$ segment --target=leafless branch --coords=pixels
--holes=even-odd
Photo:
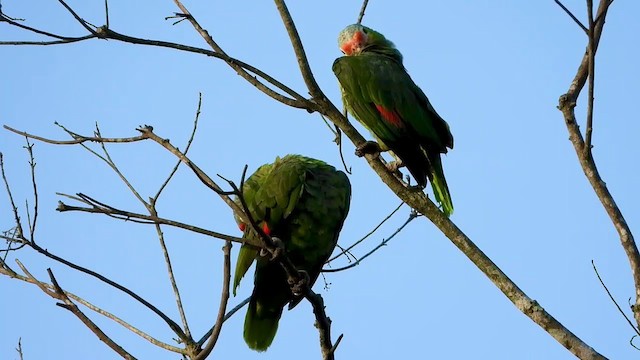
[[[241,302],[232,309],[225,314],[222,320],[223,324],[226,321],[238,311],[250,302],[250,297],[247,297]],[[211,336],[217,324],[217,323],[196,343],[200,346]]]
[[[65,294],[70,298],[91,310],[114,321],[125,328],[143,338],[153,344],[164,349],[177,353],[184,353],[184,350],[160,341],[154,338],[113,314],[105,310],[70,292],[65,291]],[[7,265],[4,261],[0,261],[0,273],[15,279],[36,285],[42,289],[43,287],[50,290],[54,290],[53,285],[41,281],[37,279],[27,271],[28,276],[21,275],[17,273]],[[26,269],[17,259],[16,261],[21,268]]]
[[[15,350],[17,351],[20,360],[24,360],[23,350],[22,349],[21,338],[19,338],[17,348]]]
[[[342,334],[334,346],[331,341],[331,319],[326,315],[324,302],[322,297],[309,289],[305,298],[311,303],[316,320],[315,325],[318,329],[321,349],[323,360],[334,360],[334,352],[338,344],[342,337]]]
[[[366,254],[349,265],[340,268],[332,269],[324,269],[321,271],[327,273],[332,272],[338,272],[350,269],[358,265],[365,259],[377,251],[384,246],[398,234],[412,221],[419,216],[417,212],[411,211],[407,220],[393,233],[386,239],[383,239],[381,243],[379,244]],[[395,210],[399,209],[399,207]]]
[[[20,27],[26,30],[59,39],[54,41],[0,41],[0,45],[55,45],[71,43],[98,38],[103,39],[109,39],[134,44],[169,48],[181,51],[196,53],[216,58],[226,62],[231,67],[242,77],[258,89],[275,100],[292,107],[305,109],[310,112],[315,111],[315,104],[314,104],[287,86],[261,70],[240,60],[228,56],[223,52],[204,49],[180,44],[157,40],[149,40],[121,34],[111,29],[107,26],[98,27],[95,31],[91,30],[92,34],[81,37],[67,37],[28,27],[5,18],[5,16],[0,15],[0,21],[4,21],[14,26]],[[263,79],[267,83],[288,95],[287,97],[273,90],[257,78]],[[83,21],[84,25],[88,24]]]
[[[130,360],[137,359],[116,343],[109,337],[92,321],[87,317],[65,293],[58,283],[51,269],[47,269],[50,278],[54,288],[56,296],[53,296],[63,302],[55,304],[67,310],[68,310],[81,320],[85,325],[88,328],[102,341],[122,357],[122,358]]]
[[[587,49],[588,57],[588,93],[587,116],[585,136],[585,142],[584,151],[590,153],[592,148],[593,115],[594,99],[595,63],[594,34],[595,26],[594,28],[593,7],[593,0],[587,0],[588,24],[589,24],[588,35],[588,45]]]
[[[201,113],[202,97],[202,93],[199,93],[197,108],[196,112],[192,131],[190,136],[186,144],[185,149],[182,153],[186,156],[194,140],[198,125],[199,117]],[[178,160],[176,164],[165,181],[160,187],[154,198],[157,201],[165,187],[166,187],[177,171],[182,161]]]
[[[15,129],[7,125],[3,125],[4,128],[19,135],[45,143],[57,145],[74,145],[81,144],[85,142],[108,143],[127,143],[146,140],[146,137],[142,136],[123,138],[114,138],[92,137],[86,137],[70,132],[68,132],[75,140],[58,140],[50,139],[39,136]],[[58,122],[54,123],[64,129]]]
[[[329,263],[335,260],[344,254],[345,254],[351,250],[356,246],[361,243],[373,234],[387,221],[405,204],[402,201],[398,206],[379,223],[368,233],[363,237],[345,249],[335,256],[329,259],[326,263]],[[411,212],[409,219],[414,220],[412,219],[416,217]]]
[[[558,0],[554,0],[556,4],[560,6],[571,18],[587,35],[589,31],[582,23],[563,3]]]
[[[25,139],[27,144],[25,148],[27,149],[29,157],[29,163],[31,176],[31,180],[33,191],[34,200],[33,211],[34,214],[32,219],[28,215],[29,221],[29,226],[30,238],[34,239],[38,215],[38,210],[39,202],[35,171],[36,164],[33,153],[33,147],[34,145],[30,143],[28,138]],[[27,205],[27,211],[29,208]]]
[[[223,249],[224,254],[223,269],[223,286],[217,318],[209,341],[205,347],[193,360],[203,360],[207,358],[216,344],[223,324],[229,296],[230,278],[231,278],[230,271],[231,266],[230,261],[231,242],[227,241]]]
[[[535,301],[531,299],[446,216],[439,209],[425,194],[410,190],[390,172],[378,156],[366,155],[365,159],[380,178],[399,198],[418,212],[424,215],[445,234],[448,239],[457,247],[494,283],[517,308],[545,330],[561,344],[579,358],[584,359],[605,359],[601,355],[565,327]],[[284,4],[284,0],[274,0],[287,30],[298,61],[300,70],[313,100],[318,104],[319,112],[328,118],[357,146],[364,143],[365,139],[348,121],[322,91],[314,80],[299,37],[292,19]],[[601,22],[596,23],[596,27],[604,23],[604,17]]]
[[[61,212],[70,211],[74,211],[104,214],[115,218],[143,224],[154,224],[167,225],[216,238],[259,247],[262,245],[257,242],[247,239],[240,238],[205,229],[195,226],[172,220],[150,215],[146,215],[122,210],[109,206],[104,205],[83,194],[77,194],[82,197],[77,197],[59,193],[59,195],[69,197],[75,200],[81,201],[91,205],[88,207],[80,207],[68,205],[60,201],[56,210]]]
[[[636,333],[637,335],[635,336],[640,336],[640,331],[627,316],[615,299],[605,284],[600,275],[597,269],[593,260],[592,261],[592,266],[594,270],[599,281],[605,290],[607,294],[618,310],[629,324]]]
[[[575,106],[581,91],[585,84],[592,66],[590,58],[596,54],[608,10],[612,0],[601,0],[597,10],[596,18],[593,22],[593,35],[590,40],[575,77],[569,87],[568,92],[560,97],[558,109],[562,112],[569,134],[580,164],[584,173],[606,211],[617,232],[630,264],[636,291],[636,309],[640,309],[640,255],[632,233],[621,211],[613,198],[599,172],[592,154],[584,140],[575,116]],[[634,315],[637,324],[640,325],[640,311],[635,310]]]
[[[62,0],[58,0],[67,10],[78,22],[81,25],[89,32],[94,35],[96,35],[96,31],[92,28],[91,28],[90,24],[80,17],[66,2]]]
[[[174,294],[176,300],[176,304],[184,327],[185,333],[189,338],[191,342],[193,342],[187,319],[182,302],[180,293],[175,278],[169,253],[164,240],[164,235],[159,224],[155,224],[156,230],[167,268],[169,278]],[[156,206],[158,200],[164,188],[166,187],[177,171],[182,161],[178,161],[169,174],[167,178],[160,187],[155,196],[149,200],[148,210],[151,216],[158,216]],[[194,121],[193,130],[183,153],[186,156],[195,137],[202,103],[202,95],[200,92],[199,96],[197,109]]]
[[[358,17],[357,19],[357,23],[360,24],[361,24],[362,21],[365,14],[365,13],[368,3],[369,0],[364,0]]]

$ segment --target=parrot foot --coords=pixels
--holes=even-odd
[[[310,276],[306,271],[302,270],[298,270],[299,278],[297,279],[289,278],[288,281],[291,290],[294,296],[301,296],[306,293],[310,283]]]
[[[278,258],[284,253],[285,249],[284,242],[280,239],[277,237],[271,237],[272,242],[274,246],[273,252],[265,249],[260,249],[260,256],[263,257],[270,256],[270,260],[272,261]]]
[[[399,174],[398,170],[406,165],[404,163],[402,160],[395,160],[397,161],[392,161],[386,164],[387,169],[391,172],[397,174]]]
[[[389,172],[390,172],[399,179],[402,180],[403,176],[401,172],[399,170],[400,168],[405,166],[405,164],[400,160],[396,160],[398,161],[393,161],[386,164],[386,166]]]
[[[355,154],[356,156],[361,157],[362,157],[367,154],[372,154],[375,156],[373,157],[378,157],[381,151],[382,151],[379,144],[377,142],[373,141],[366,141],[366,142],[356,147]]]

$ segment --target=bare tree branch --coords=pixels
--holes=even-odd
[[[51,269],[46,269],[49,275],[52,283],[55,290],[56,298],[63,302],[55,304],[71,312],[83,322],[87,328],[88,328],[103,342],[117,353],[123,358],[129,360],[134,360],[135,358],[123,348],[117,344],[100,329],[94,322],[89,319],[65,293],[58,283]]]
[[[640,331],[631,321],[619,305],[605,284],[600,275],[595,265],[595,263],[592,259],[592,266],[597,277],[599,281],[605,290],[607,294],[614,304],[618,310],[629,324],[636,333],[638,337],[639,335],[640,337]]]
[[[590,55],[595,56],[599,43],[608,9],[612,2],[611,0],[601,0],[598,7],[596,18],[593,23],[593,35],[573,80],[569,87],[568,92],[560,97],[558,109],[562,112],[569,134],[580,164],[584,173],[606,211],[617,232],[630,264],[636,291],[636,297],[634,315],[637,324],[640,325],[640,255],[632,233],[624,217],[599,172],[591,152],[584,140],[575,116],[575,106],[581,91],[585,84],[590,72]]]
[[[327,264],[335,260],[341,256],[347,253],[351,250],[356,246],[361,243],[374,233],[387,221],[405,204],[402,201],[396,208],[379,223],[368,233],[364,236],[348,247],[335,256],[326,261]],[[412,219],[411,214],[410,217]]]
[[[588,96],[587,115],[584,151],[591,153],[592,143],[592,133],[594,98],[595,64],[594,33],[593,0],[587,0],[588,24],[589,24],[588,35],[588,45],[587,49],[588,57]]]
[[[203,360],[207,358],[215,346],[217,342],[223,324],[228,301],[230,294],[229,290],[231,277],[230,272],[231,265],[230,264],[230,260],[231,242],[227,241],[223,248],[224,255],[223,268],[223,285],[217,318],[209,341],[205,347],[193,360]]]
[[[445,235],[449,239],[494,283],[517,308],[545,330],[561,344],[580,359],[605,359],[602,355],[597,352],[565,327],[535,301],[530,298],[447,217],[437,207],[424,193],[418,193],[409,189],[391,173],[378,156],[374,157],[368,153],[365,157],[369,164],[387,186],[403,201],[420,213],[424,215],[442,231]],[[364,139],[333,104],[326,97],[314,80],[299,37],[292,19],[284,4],[284,0],[275,0],[276,4],[288,33],[297,58],[299,63],[300,70],[314,101],[318,104],[321,113],[334,122],[356,146],[363,143]],[[597,27],[605,21],[596,24]]]
[[[223,324],[226,321],[238,311],[250,302],[250,297],[247,297],[241,302],[232,309],[225,314],[222,320]],[[200,346],[211,336],[217,324],[217,323],[196,343]]]
[[[368,3],[369,0],[364,0],[358,17],[357,19],[357,23],[360,24],[361,24],[362,21],[365,14],[365,11],[367,7]]]
[[[259,248],[263,246],[256,241],[232,236],[176,221],[155,216],[142,214],[121,210],[111,207],[104,207],[93,202],[90,203],[92,207],[81,207],[71,206],[60,201],[56,210],[61,212],[70,211],[74,211],[104,214],[119,219],[146,224],[153,224],[168,225],[173,227],[180,228],[205,235],[221,239],[235,242],[243,244],[248,244]],[[58,194],[69,197],[81,201],[83,199],[63,194]],[[82,194],[77,194],[85,198],[92,199],[87,196]],[[136,219],[143,220],[145,221],[136,221]]]
[[[313,292],[309,288],[306,298],[312,305],[314,314],[316,318],[315,326],[318,328],[321,349],[323,360],[334,360],[334,352],[338,344],[332,344],[331,339],[331,320],[326,316],[324,302],[322,296]],[[339,341],[341,340],[342,336],[341,334]]]
[[[398,234],[412,221],[419,216],[416,211],[412,211],[409,215],[408,219],[386,239],[383,239],[382,242],[375,247],[363,256],[352,263],[350,265],[334,269],[323,269],[322,272],[326,273],[343,271],[354,267],[358,265],[365,259],[377,251],[384,246]]]
[[[554,0],[556,4],[558,4],[572,19],[587,35],[589,31],[582,23],[563,3],[558,0]]]
[[[15,350],[17,351],[20,360],[24,360],[23,350],[22,349],[21,338],[19,338],[18,343],[18,344]]]
[[[165,343],[154,338],[113,314],[105,310],[70,292],[64,291],[67,296],[91,310],[114,321],[128,330],[138,335],[153,344],[164,349],[177,353],[184,353],[184,350]],[[15,279],[36,285],[42,289],[44,287],[50,290],[54,290],[53,285],[41,281],[29,274],[29,276],[24,276],[17,273],[7,265],[4,261],[0,261],[0,273]],[[21,268],[25,268],[17,259],[16,261]]]

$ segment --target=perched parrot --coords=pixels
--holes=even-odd
[[[274,163],[262,165],[246,181],[243,188],[243,195],[252,218],[270,237],[276,237],[282,241],[286,254],[296,268],[307,273],[312,287],[326,261],[333,251],[350,206],[351,186],[346,174],[322,161],[298,155],[288,155],[277,159]],[[265,351],[273,341],[284,306],[288,304],[290,310],[303,298],[293,294],[287,281],[286,273],[278,262],[270,260],[269,256],[260,256],[259,251],[248,245],[243,245],[240,250],[235,271],[233,287],[234,296],[241,279],[256,259],[256,266],[253,290],[244,322],[244,340],[250,348],[259,351]],[[244,238],[258,238],[256,232],[236,217]]]
[[[441,206],[444,213],[448,216],[453,212],[453,205],[442,167],[440,154],[447,153],[447,148],[453,148],[453,138],[448,125],[437,113],[422,90],[415,84],[404,67],[402,54],[395,48],[394,44],[379,33],[367,27],[353,23],[340,32],[338,39],[340,49],[346,55],[335,60],[332,69],[338,79],[346,109],[371,132],[378,141],[376,151],[390,150],[399,158],[413,176],[420,187],[425,187],[429,178],[436,200]],[[358,149],[360,153],[375,151]],[[368,141],[367,145],[377,145]]]

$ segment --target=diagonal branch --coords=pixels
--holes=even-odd
[[[529,297],[447,217],[440,210],[424,193],[418,193],[409,189],[388,170],[379,157],[374,157],[369,154],[365,156],[368,163],[386,185],[403,201],[420,213],[424,215],[490,279],[517,308],[545,330],[561,344],[580,359],[605,359],[602,355],[585,343],[557,320],[536,302]],[[300,40],[290,15],[284,5],[284,0],[275,0],[278,9],[290,36],[291,42],[299,62],[300,69],[314,100],[320,108],[319,112],[334,122],[356,146],[364,142],[362,135],[355,129],[335,106],[324,94],[311,79],[313,77]]]
[[[71,312],[103,342],[117,353],[123,358],[129,360],[134,360],[135,358],[123,348],[106,335],[96,324],[87,317],[65,293],[58,283],[51,269],[46,269],[49,275],[55,291],[55,298],[60,300],[63,302],[55,304]]]

